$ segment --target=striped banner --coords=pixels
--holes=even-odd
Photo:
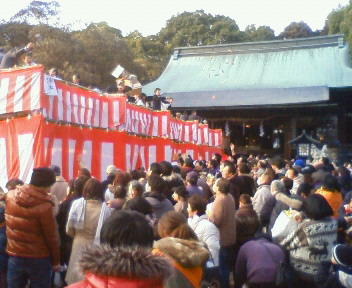
[[[1,121],[0,122],[0,185],[3,189],[7,181],[12,178],[19,178],[28,183],[30,179],[33,167],[56,165],[60,166],[64,179],[72,179],[78,175],[78,170],[82,167],[89,169],[94,177],[101,180],[106,178],[105,170],[108,165],[114,164],[119,168],[124,170],[135,169],[141,167],[147,168],[151,163],[165,160],[173,161],[176,153],[191,155],[195,159],[199,158],[208,159],[214,152],[219,153],[221,149],[188,143],[178,143],[166,138],[143,137],[131,135],[124,132],[72,126],[47,123],[41,114],[36,116]]]

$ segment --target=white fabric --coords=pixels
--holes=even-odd
[[[107,207],[106,203],[104,202],[102,205],[102,206],[98,222],[98,224],[94,241],[93,243],[97,245],[100,244],[100,235],[101,229],[106,219],[111,215],[112,211],[112,209]]]
[[[207,216],[205,214],[201,216],[195,215],[191,218],[188,218],[188,223],[195,232],[199,240],[205,242],[208,248],[211,255],[210,261],[213,260],[213,266],[219,266],[219,251],[220,247],[219,240],[219,231],[217,227],[213,223],[208,220]],[[210,264],[208,267],[212,265]]]
[[[84,228],[84,220],[85,214],[86,200],[82,197],[72,202],[72,205],[70,210],[66,227],[66,231],[69,231],[71,227],[77,230],[80,230]]]
[[[105,192],[104,197],[105,201],[110,201],[114,199],[114,195],[110,190],[108,187]]]
[[[292,231],[295,231],[298,226],[299,222],[298,223],[295,219],[296,214],[300,214],[299,213],[299,212],[295,213],[295,214],[289,215],[285,212],[287,211],[282,211],[279,215],[274,224],[273,228],[271,229],[272,237],[275,241],[276,242],[278,243],[285,239]]]
[[[352,287],[352,275],[349,274],[343,271],[338,271],[338,277],[340,282],[344,287],[348,287],[348,288]]]
[[[252,199],[253,209],[258,213],[256,214],[260,215],[262,209],[267,200],[272,196],[270,188],[270,185],[260,185]]]

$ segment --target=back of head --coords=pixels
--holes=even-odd
[[[221,155],[218,153],[214,153],[213,156],[214,159],[217,160],[217,161],[220,165],[222,159]]]
[[[340,191],[340,186],[336,177],[330,174],[329,174],[325,176],[323,183],[323,188],[329,191]]]
[[[241,163],[238,165],[238,169],[241,174],[249,174],[251,170],[250,169],[247,163]]]
[[[279,169],[281,169],[285,167],[285,163],[283,159],[281,157],[277,156],[273,157],[271,160],[271,164],[272,166],[276,166]]]
[[[117,185],[119,186],[114,186],[113,188],[114,194],[114,198],[123,199],[125,199],[127,196],[127,191],[126,187],[125,187],[121,185]]]
[[[149,215],[153,213],[153,210],[151,205],[145,198],[141,197],[135,197],[127,201],[123,208],[125,210],[129,210],[136,211],[143,214],[144,215]]]
[[[56,165],[53,165],[49,168],[52,169],[56,176],[60,176],[61,175],[61,171],[60,167]]]
[[[56,181],[56,178],[53,170],[47,167],[41,167],[37,168],[34,168],[33,171],[30,182],[31,185],[38,187],[49,187],[53,185]]]
[[[90,171],[86,168],[81,168],[79,171],[79,175],[77,176],[88,176],[86,177],[91,178],[91,174]]]
[[[198,175],[197,172],[193,171],[192,171],[188,173],[186,177],[187,182],[191,185],[194,186],[198,185],[197,184],[198,179]]]
[[[103,187],[101,183],[101,182],[94,178],[90,178],[85,184],[83,189],[83,193],[82,195],[85,200],[103,200]]]
[[[194,168],[193,160],[190,158],[188,157],[185,159],[184,166],[190,168]]]
[[[284,192],[284,184],[279,180],[275,180],[271,182],[271,190],[272,194],[274,192]]]
[[[154,163],[151,163],[149,169],[151,173],[152,174],[157,175],[161,175],[162,172],[160,164],[156,162],[152,162]]]
[[[172,164],[170,162],[166,161],[162,161],[160,164],[161,170],[161,174],[164,176],[170,176],[172,174],[173,170]]]
[[[220,192],[224,194],[228,194],[230,191],[230,185],[231,185],[229,181],[227,179],[223,178],[220,178],[216,180],[215,184],[218,188]]]
[[[308,183],[303,183],[299,185],[297,189],[297,195],[304,198],[308,197],[311,193],[313,188],[314,188],[314,186]]]
[[[333,211],[326,199],[323,196],[319,194],[311,194],[310,196],[306,198],[306,203],[305,212],[308,218],[310,218],[316,220],[320,220],[324,218],[333,216]]]
[[[197,211],[197,215],[200,216],[204,215],[206,211],[206,207],[208,203],[206,199],[204,197],[197,194],[194,195],[188,199],[188,202],[192,211]]]
[[[247,194],[242,194],[241,196],[240,194],[239,201],[242,204],[247,204],[245,205],[252,204],[252,202],[250,196]]]
[[[286,193],[290,193],[289,191],[292,189],[293,185],[293,180],[287,177],[283,177],[282,179],[281,177],[281,180],[284,186],[284,189]]]
[[[165,187],[165,182],[159,175],[151,174],[148,179],[148,183],[151,189],[151,191],[153,191],[161,193],[164,191]]]
[[[132,180],[129,185],[129,189],[134,191],[134,192],[136,196],[142,196],[145,190],[144,189],[143,185],[141,184],[136,180]]]
[[[79,198],[82,197],[83,193],[83,189],[86,183],[90,178],[86,176],[82,175],[83,176],[80,176],[75,180],[73,185],[74,187],[74,192],[75,198]]]
[[[214,168],[217,168],[219,166],[219,162],[215,159],[211,159],[209,162],[210,166]]]
[[[173,237],[181,239],[190,240],[198,240],[197,236],[191,227],[187,223],[186,217],[182,213],[174,211],[169,211],[164,213],[160,219],[158,225],[158,230],[159,236],[163,238],[166,237]]]
[[[100,240],[101,244],[107,244],[112,247],[140,246],[145,247],[152,247],[153,242],[154,238],[153,229],[143,215],[143,214],[133,211],[120,210],[112,213],[110,217],[107,218],[102,227],[100,235]]]
[[[17,185],[24,185],[24,182],[21,180],[17,178],[13,178],[11,179],[6,183],[5,188],[9,190],[9,191],[15,189]]]
[[[188,191],[186,190],[185,186],[179,186],[175,188],[174,189],[174,193],[178,195],[178,197],[179,197],[183,199],[187,199],[189,195]]]

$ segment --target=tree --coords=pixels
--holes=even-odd
[[[40,1],[32,1],[26,8],[22,9],[13,16],[10,20],[12,22],[18,22],[36,24],[49,24],[49,20],[51,20],[59,15],[59,11],[60,5],[57,1],[46,2]],[[53,20],[58,21],[58,18]]]
[[[293,22],[289,24],[279,36],[279,38],[284,39],[304,38],[310,37],[313,36],[313,32],[311,28],[305,22],[301,21],[302,22]]]
[[[194,46],[214,44],[220,44],[234,42],[242,42],[244,39],[243,35],[240,31],[235,21],[229,17],[207,14],[202,10],[198,10],[194,12],[184,12],[176,16],[174,16],[167,21],[166,27],[162,28],[158,35],[160,41],[166,45],[168,49],[167,50],[171,53],[172,48],[177,47]]]
[[[274,40],[275,38],[275,33],[273,29],[272,29],[268,26],[259,26],[257,29],[256,26],[252,24],[247,26],[244,31],[249,42],[250,41],[265,41]]]
[[[19,46],[23,46],[29,43],[29,31],[31,30],[32,26],[28,24],[24,23],[16,23],[18,22],[10,23],[2,22],[0,25],[0,47],[4,47],[8,50],[13,47]]]

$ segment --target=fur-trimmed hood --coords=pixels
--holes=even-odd
[[[155,242],[153,246],[164,254],[167,255],[182,266],[186,268],[203,266],[209,257],[209,253],[204,243],[198,241],[190,240],[185,240],[171,237],[167,237]]]
[[[112,248],[106,245],[99,246],[89,246],[82,251],[79,263],[80,270],[84,273],[90,273],[113,277],[121,277],[134,279],[153,278],[167,279],[173,272],[173,268],[171,262],[165,257],[161,255],[153,254],[151,249],[136,247],[118,247]]]
[[[280,192],[276,194],[275,193],[275,197],[277,201],[280,201],[288,206],[293,209],[296,210],[300,211],[302,208],[303,201],[288,196],[281,192]]]

